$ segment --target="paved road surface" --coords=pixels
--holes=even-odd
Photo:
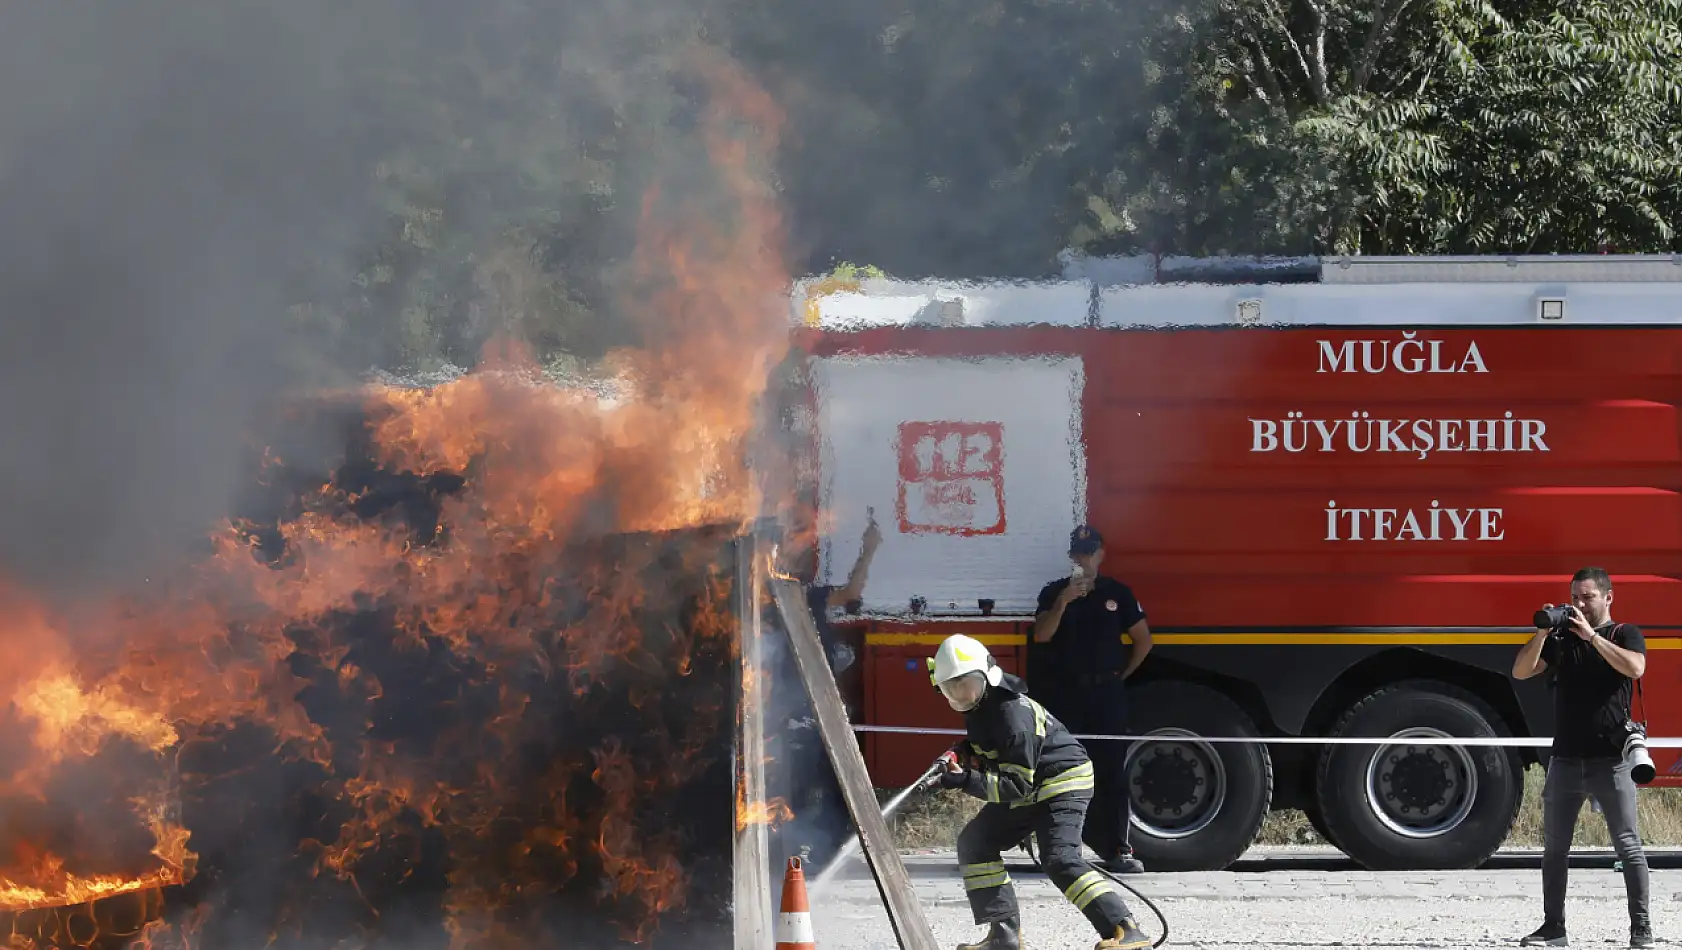
[[[1540,922],[1540,874],[1534,856],[1516,855],[1498,863],[1501,869],[1460,872],[1369,872],[1344,868],[1329,855],[1311,851],[1257,849],[1234,871],[1129,876],[1124,879],[1154,900],[1170,920],[1169,948],[1275,947],[1302,950],[1360,947],[1433,948],[1512,946]],[[825,892],[811,894],[818,950],[897,950],[874,884],[860,859]],[[1627,912],[1621,875],[1609,868],[1606,857],[1594,856],[1578,862],[1571,872],[1568,912],[1572,947],[1627,947]],[[1030,950],[1090,950],[1098,937],[1081,916],[1017,852],[1007,856],[1023,907],[1025,939]],[[982,933],[972,923],[951,852],[919,852],[903,856],[939,944],[947,949]],[[1652,872],[1652,909],[1659,945],[1682,945],[1682,870],[1669,860]],[[1153,938],[1162,932],[1147,907],[1127,895],[1138,917]]]

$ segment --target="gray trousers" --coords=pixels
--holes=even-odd
[[[1637,825],[1636,786],[1622,758],[1575,758],[1551,757],[1548,764],[1543,799],[1544,848],[1543,869],[1544,910],[1546,922],[1564,925],[1569,853],[1575,826],[1585,799],[1591,795],[1600,806],[1617,855],[1622,862],[1631,922],[1648,922],[1649,872]]]

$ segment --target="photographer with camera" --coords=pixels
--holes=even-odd
[[[1645,641],[1638,626],[1611,621],[1612,583],[1604,569],[1587,566],[1572,576],[1569,605],[1546,605],[1535,614],[1536,634],[1521,648],[1514,662],[1513,676],[1522,681],[1553,669],[1555,732],[1543,794],[1544,853],[1543,862],[1544,925],[1521,941],[1521,945],[1566,946],[1565,903],[1569,851],[1584,798],[1592,796],[1602,811],[1623,870],[1629,907],[1631,947],[1653,946],[1649,912],[1649,871],[1637,828],[1636,783],[1652,779],[1652,764],[1645,747],[1644,729],[1630,717],[1632,693],[1645,668]]]

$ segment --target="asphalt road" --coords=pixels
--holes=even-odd
[[[1539,854],[1505,852],[1483,870],[1460,872],[1370,872],[1357,869],[1333,852],[1310,849],[1257,849],[1229,871],[1127,876],[1124,880],[1151,898],[1169,919],[1169,947],[1274,947],[1307,950],[1356,947],[1421,948],[1512,946],[1541,922]],[[856,860],[825,892],[810,892],[818,950],[898,950],[882,902],[862,860]],[[1567,911],[1572,947],[1627,947],[1628,916],[1622,876],[1611,869],[1609,853],[1579,855],[1573,862]],[[1098,935],[1049,882],[1017,852],[1006,856],[1022,905],[1025,943],[1032,950],[1092,948]],[[902,856],[941,948],[979,937],[983,929],[973,926],[952,852],[916,852]],[[1682,854],[1656,854],[1650,879],[1654,932],[1661,945],[1682,945]],[[1125,895],[1148,934],[1159,937],[1162,928],[1142,902]]]

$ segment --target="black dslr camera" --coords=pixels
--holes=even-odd
[[[1562,605],[1537,610],[1533,616],[1534,626],[1538,629],[1545,629],[1557,632],[1562,632],[1570,621],[1572,616],[1570,605]]]

